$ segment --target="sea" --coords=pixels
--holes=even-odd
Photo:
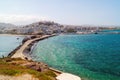
[[[49,65],[49,66],[62,71],[65,72],[74,74],[81,77],[84,80],[120,80],[120,34],[111,34],[101,33],[99,34],[91,34],[79,35],[73,34],[61,35],[53,37],[40,41],[39,42],[33,50],[31,56],[33,60],[37,61],[41,61]],[[107,32],[106,30],[105,32]]]
[[[120,34],[107,33],[110,32],[105,30],[104,33],[101,32],[97,34],[84,34],[79,35],[75,34],[71,34],[55,36],[44,40],[39,41],[37,45],[33,48],[32,52],[30,55],[33,60],[43,62],[49,65],[49,66],[67,73],[71,73],[81,77],[82,79],[83,80],[120,80]],[[0,36],[0,57],[5,56],[7,56],[9,52],[16,48],[19,44],[20,45],[23,38],[24,37],[18,36]],[[17,38],[17,37],[19,37],[18,41]],[[120,31],[119,29],[118,31]]]
[[[21,44],[23,43],[21,43],[24,37],[24,36],[10,35],[5,34],[7,35],[5,35],[1,34],[0,37],[0,58],[5,57],[7,57],[9,53],[15,49],[15,48]]]

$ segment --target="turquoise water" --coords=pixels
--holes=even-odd
[[[18,46],[19,46],[20,43],[21,45],[21,42],[24,37],[22,36],[8,35],[0,35],[0,57],[5,56],[6,56],[14,49]],[[19,38],[18,40],[16,39]]]
[[[37,61],[42,61],[46,63],[50,66],[57,69],[61,70],[65,72],[69,72],[75,74],[79,76],[84,80],[120,80],[120,35],[118,34],[90,34],[86,35],[62,35],[54,37],[40,41],[34,49],[32,54],[31,55],[32,58]]]
[[[116,29],[118,30],[114,29],[112,30],[102,30],[102,32],[120,32],[120,29]]]

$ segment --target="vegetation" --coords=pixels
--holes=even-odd
[[[56,75],[51,71],[50,70],[42,72],[39,72],[32,69],[28,69],[28,68],[24,66],[22,66],[18,65],[22,62],[24,61],[26,61],[18,58],[17,59],[5,58],[3,59],[2,57],[0,60],[0,74],[5,75],[14,76],[23,75],[21,74],[26,74],[27,73],[32,75],[40,80],[53,80],[53,79]],[[16,61],[21,62],[19,64],[14,64],[10,62],[12,61]]]
[[[66,30],[68,31],[66,32],[71,33],[75,33],[76,32],[75,29],[70,28]]]

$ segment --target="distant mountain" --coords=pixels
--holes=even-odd
[[[9,23],[0,23],[0,33],[2,33],[15,29],[17,26],[14,25]]]
[[[16,26],[12,24],[8,23],[0,23],[0,29],[6,29],[15,28]]]
[[[8,23],[0,23],[0,27],[15,27],[15,25]]]

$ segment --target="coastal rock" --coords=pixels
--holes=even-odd
[[[50,68],[45,64],[41,62],[28,62],[20,65],[25,66],[27,67],[41,72],[46,71]]]
[[[22,40],[22,44],[23,44],[27,41],[31,39],[31,37],[26,37]]]

